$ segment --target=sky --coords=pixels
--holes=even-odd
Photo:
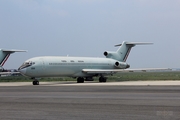
[[[126,63],[131,64],[131,68],[180,68],[180,1],[178,0],[103,0],[0,0],[0,48],[9,49],[17,49],[28,50],[28,52],[22,53],[13,53],[3,67],[6,69],[18,68],[24,61],[30,58],[40,56],[72,56],[95,57],[104,57],[103,55],[104,51],[115,51],[119,48],[113,46],[122,43],[123,41],[134,42],[151,42],[155,44],[151,45],[141,45],[133,47]]]

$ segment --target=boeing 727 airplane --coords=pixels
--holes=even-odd
[[[83,83],[85,79],[86,80],[89,80],[96,76],[100,76],[99,78],[99,82],[106,82],[106,75],[111,75],[118,72],[129,71],[136,71],[155,70],[159,68],[153,69],[155,68],[149,69],[126,69],[131,67],[130,66],[130,65],[126,63],[126,61],[130,52],[131,48],[135,46],[135,45],[139,45],[152,44],[152,43],[127,42],[125,41],[121,44],[115,46],[120,46],[118,50],[115,52],[105,51],[104,54],[106,58],[84,57],[72,57],[66,56],[68,57],[56,56],[49,56],[37,57],[29,59],[22,64],[18,69],[20,73],[33,79],[33,85],[39,85],[39,81],[35,78],[50,77],[58,77],[65,76],[70,77],[77,78],[77,83]]]
[[[12,50],[4,49],[0,49],[0,75],[5,75],[13,73],[11,72],[3,72],[4,70],[3,66],[8,59],[10,55],[11,54],[15,52],[27,52],[24,50],[16,50],[10,49]],[[18,72],[12,72],[15,73],[20,73]]]

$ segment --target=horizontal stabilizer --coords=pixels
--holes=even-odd
[[[126,42],[126,45],[147,45],[152,44],[154,43],[142,42]],[[115,45],[115,47],[123,45],[121,44],[117,44],[119,45]]]
[[[6,52],[11,52],[9,53],[18,52],[27,52],[27,50],[22,50],[10,49],[1,49],[1,51]]]

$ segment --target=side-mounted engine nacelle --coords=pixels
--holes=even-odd
[[[114,68],[125,69],[130,68],[130,65],[126,63],[117,61],[117,63],[116,61],[114,66],[116,67]]]
[[[104,56],[109,57],[110,57],[116,54],[116,52],[105,51],[104,54]]]
[[[106,58],[119,59],[120,59],[120,57],[117,52],[105,51],[104,54],[105,57],[106,55]]]

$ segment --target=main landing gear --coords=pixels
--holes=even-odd
[[[32,84],[35,85],[39,85],[39,81],[37,79],[33,78],[32,77],[33,81]]]
[[[84,78],[82,77],[78,77],[77,79],[77,83],[84,83]]]
[[[35,80],[31,83],[34,85],[39,85],[39,81],[37,80]]]
[[[106,82],[107,78],[102,76],[100,77],[99,78],[99,82]]]
[[[103,76],[99,77],[99,82],[106,82],[107,78]],[[84,78],[82,77],[78,77],[77,79],[77,83],[84,83]]]

